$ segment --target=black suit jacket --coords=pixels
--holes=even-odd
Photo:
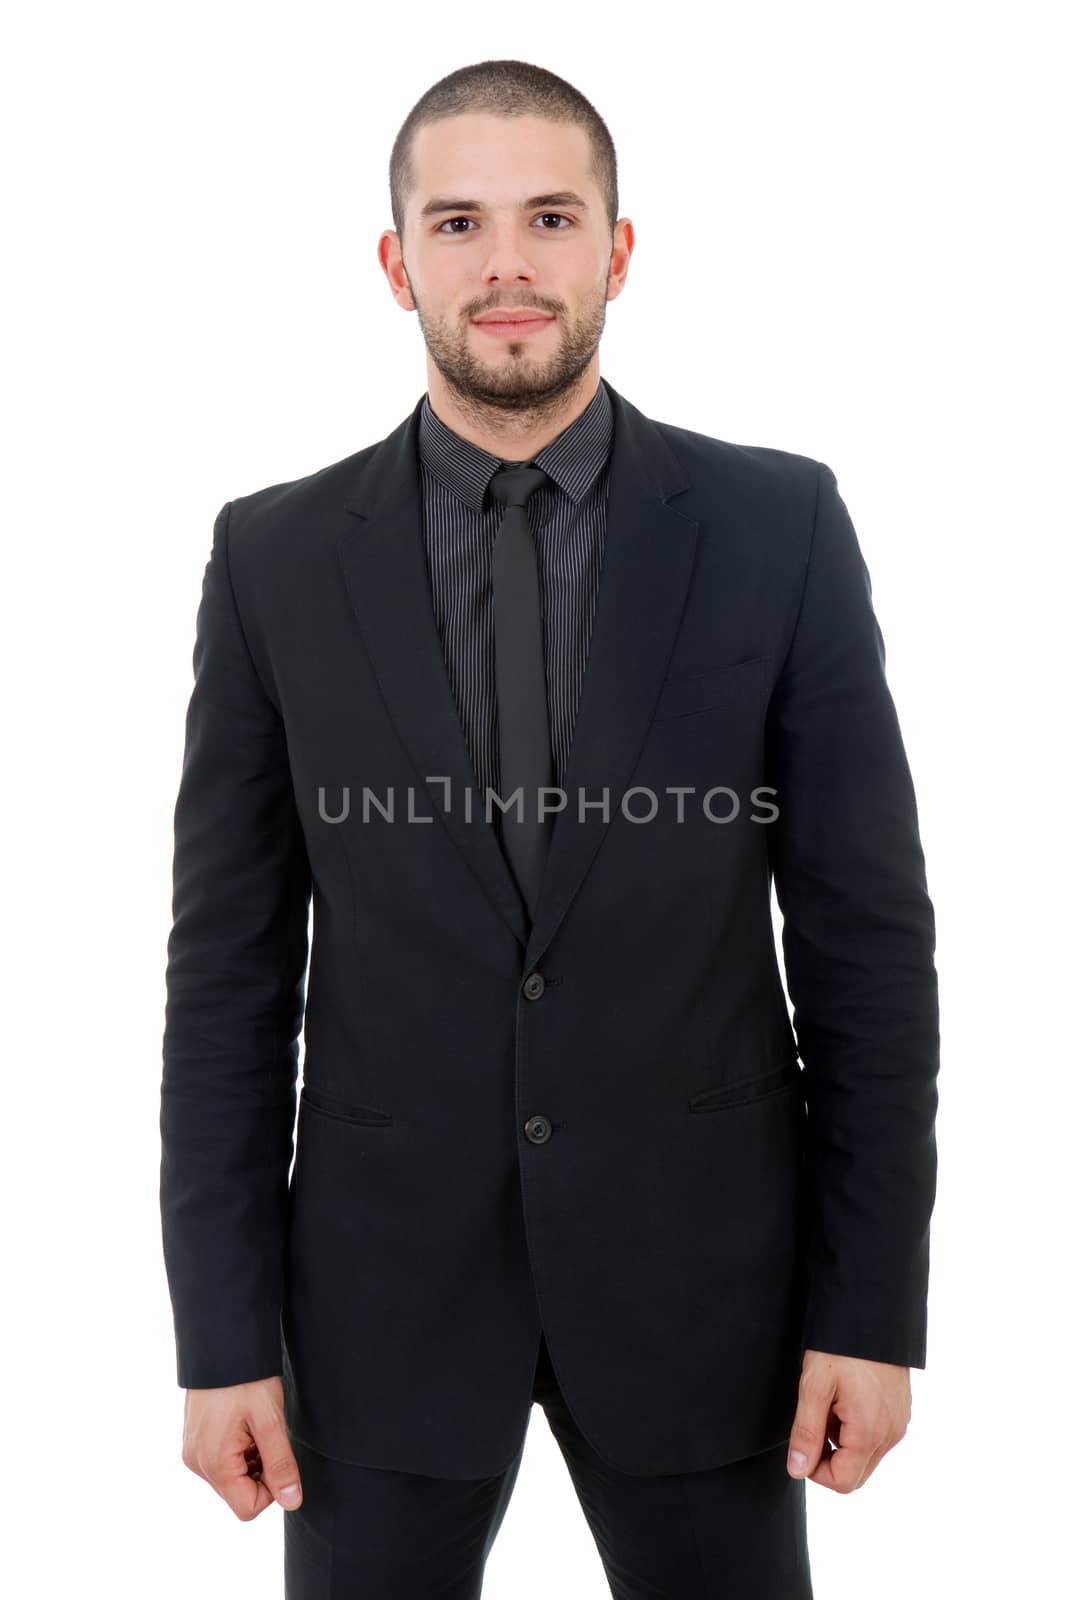
[[[162,1225],[181,1386],[220,1386],[283,1373],[288,1427],[319,1450],[350,1461],[455,1478],[496,1474],[514,1457],[525,1428],[542,1325],[565,1399],[594,1448],[627,1473],[695,1472],[787,1440],[804,1347],[923,1367],[936,1148],[938,1014],[933,922],[910,773],[888,684],[868,573],[832,471],[806,456],[733,444],[649,419],[610,386],[616,428],[601,588],[573,743],[536,916],[529,923],[476,785],[435,629],[422,544],[413,411],[386,439],[314,474],[230,501],[218,515],[201,598],[178,804],[162,1085]],[[778,969],[769,895],[773,882],[781,905],[794,1031]],[[295,1127],[303,999],[306,1059]],[[366,787],[386,809],[363,820]]]

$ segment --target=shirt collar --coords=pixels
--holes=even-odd
[[[581,413],[555,438],[531,459],[577,504],[594,483],[610,455],[613,432],[613,407],[604,384],[600,380],[594,396]],[[451,491],[478,512],[484,511],[487,486],[504,461],[459,435],[436,415],[425,392],[419,418],[417,443],[420,461]]]

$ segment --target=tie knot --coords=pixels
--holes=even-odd
[[[506,465],[497,470],[490,482],[489,489],[493,498],[506,507],[526,507],[530,496],[549,481],[547,473],[537,465]]]

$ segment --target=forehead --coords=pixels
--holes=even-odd
[[[483,113],[468,113],[445,118],[416,130],[412,150],[415,210],[435,196],[446,194],[479,198],[487,204],[506,205],[518,203],[521,197],[564,187],[574,189],[591,204],[594,192],[590,172],[591,148],[588,133],[576,123],[557,123],[535,116],[500,117]]]

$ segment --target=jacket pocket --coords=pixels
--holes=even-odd
[[[731,1082],[717,1085],[699,1092],[688,1100],[688,1111],[693,1112],[715,1111],[773,1097],[796,1088],[801,1084],[802,1072],[793,1060],[768,1072]]]
[[[389,1125],[392,1121],[392,1115],[384,1110],[347,1101],[304,1082],[300,1095],[302,1104],[326,1116],[352,1123],[379,1126]]]
[[[728,702],[758,687],[763,687],[769,657],[755,657],[704,671],[666,678],[652,719],[656,721],[710,709]]]

